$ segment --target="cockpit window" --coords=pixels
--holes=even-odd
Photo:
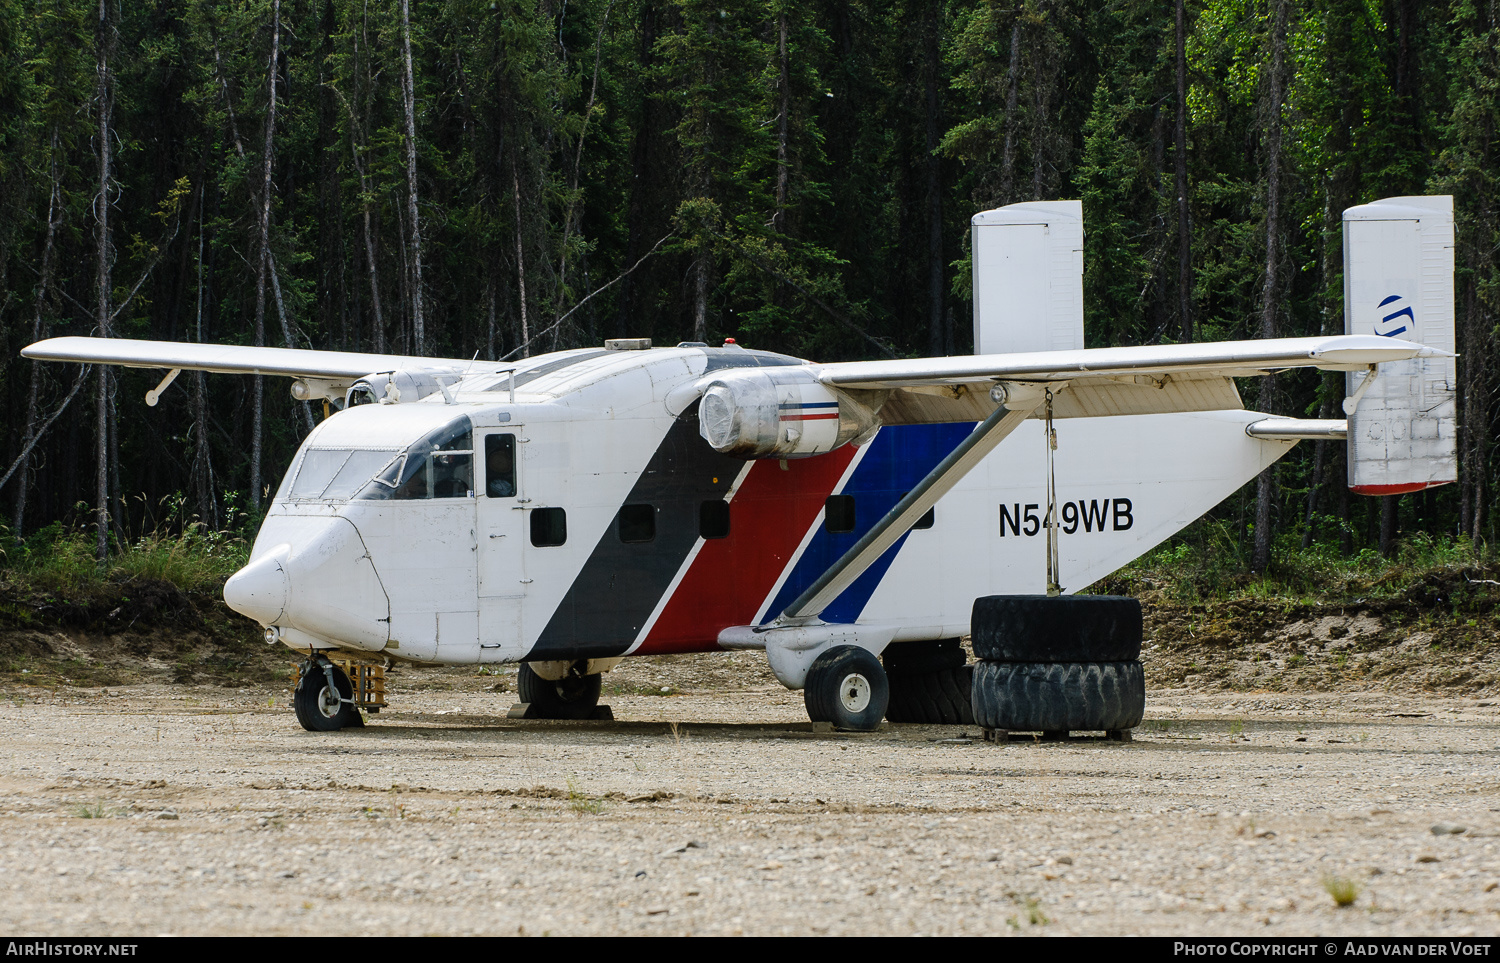
[[[368,500],[405,500],[439,498],[474,497],[472,432],[468,418],[461,418],[421,438],[366,485],[357,497]]]
[[[387,450],[310,449],[304,455],[300,468],[287,496],[291,501],[347,501],[377,472],[391,462],[398,453]]]

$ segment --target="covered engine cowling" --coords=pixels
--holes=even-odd
[[[699,408],[700,434],[715,450],[733,457],[749,459],[805,457],[825,453],[868,434],[880,425],[875,413],[847,393],[821,384],[806,369],[734,369],[715,379],[703,393]]]

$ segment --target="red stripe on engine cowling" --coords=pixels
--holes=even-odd
[[[719,633],[728,626],[748,624],[755,616],[856,453],[854,445],[847,445],[812,458],[786,460],[785,469],[774,459],[756,461],[732,497],[730,534],[724,538],[706,540],[636,654],[653,654],[713,650]]]
[[[1438,486],[1455,483],[1457,479],[1397,484],[1350,486],[1350,490],[1357,494],[1375,496],[1397,495],[1415,492]]]
[[[784,414],[780,416],[779,421],[799,421],[818,420],[839,419],[838,413],[827,413],[825,414]]]

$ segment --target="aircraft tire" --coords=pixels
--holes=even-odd
[[[831,722],[836,729],[851,731],[871,731],[877,728],[886,714],[889,700],[889,682],[879,658],[868,650],[858,646],[842,645],[832,647],[819,655],[809,668],[804,687],[804,697],[809,719],[814,722]]]
[[[1085,596],[1001,595],[976,599],[971,614],[971,640],[976,659],[1004,662],[1057,663],[1112,663],[1139,659],[1142,639],[1142,614],[1139,600],[1125,596]]]
[[[336,705],[325,697],[328,686],[321,664],[304,668],[294,693],[293,703],[297,720],[304,729],[314,732],[336,731],[345,727],[362,727],[363,720],[357,708],[352,704],[340,701]],[[338,693],[343,699],[352,698],[353,687],[346,674],[336,665],[332,669]]]
[[[602,688],[602,673],[581,676],[568,676],[556,681],[543,679],[526,663],[522,663],[518,672],[517,691],[520,701],[531,704],[531,718],[562,720],[585,720],[590,718],[600,699]]]
[[[1027,731],[1124,730],[1139,726],[1144,714],[1145,690],[1143,669],[1139,661],[1076,663],[1031,663],[980,661],[974,668],[972,695],[975,724],[989,729]]]
[[[905,674],[892,670],[887,663],[890,694],[886,717],[891,723],[936,724],[958,725],[975,723],[971,697],[973,665],[963,665],[921,674]]]
[[[882,661],[887,672],[893,679],[898,675],[919,675],[944,671],[962,667],[968,660],[959,638],[890,643],[881,654]]]

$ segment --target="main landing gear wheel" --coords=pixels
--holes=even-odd
[[[865,648],[843,645],[833,647],[818,656],[808,671],[804,688],[804,698],[809,718],[815,722],[831,722],[837,729],[855,731],[875,730],[886,713],[889,697],[889,684],[879,659]]]
[[[336,731],[345,727],[363,727],[363,719],[357,707],[349,700],[353,698],[353,687],[347,675],[337,667],[320,662],[311,662],[304,665],[294,695],[293,703],[297,719],[304,729],[314,732]],[[330,688],[327,671],[332,673],[335,685]]]
[[[586,675],[567,675],[558,680],[547,680],[538,675],[528,663],[521,663],[517,679],[517,693],[521,702],[531,704],[530,718],[562,720],[586,720],[591,718],[600,698],[602,686],[602,673]]]
[[[936,725],[970,725],[975,722],[971,698],[973,665],[962,666],[921,674],[903,674],[888,669],[890,694],[886,717],[890,722]]]
[[[974,724],[970,695],[973,667],[966,664],[967,657],[958,638],[937,640],[891,643],[881,655],[889,683],[889,700],[886,717],[891,723],[934,724]]]

